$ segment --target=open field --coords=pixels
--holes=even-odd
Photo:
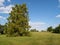
[[[31,34],[33,35],[30,37],[7,37],[4,35],[0,35],[0,45],[60,45],[60,34],[55,34],[47,32],[32,32]]]

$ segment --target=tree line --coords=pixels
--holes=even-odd
[[[60,33],[60,23],[58,26],[54,28],[51,26],[47,28],[48,33],[49,32],[56,33]]]

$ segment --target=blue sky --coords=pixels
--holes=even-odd
[[[35,29],[41,30],[45,29],[50,26],[53,26],[54,27],[58,25],[59,23],[60,25],[60,20],[59,22],[60,18],[60,0],[0,0],[0,24],[5,24],[7,21],[7,17],[8,19],[9,13],[10,13],[12,9],[11,8],[16,4],[21,4],[26,3],[28,8],[30,20],[29,23],[32,27],[33,28],[37,28]]]

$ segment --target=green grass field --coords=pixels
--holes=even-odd
[[[0,45],[60,45],[60,34],[55,34],[47,32],[32,32],[31,35],[31,37],[7,37],[4,35],[0,35]]]

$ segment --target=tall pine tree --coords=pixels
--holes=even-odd
[[[29,29],[30,25],[29,27],[29,21],[28,10],[26,6],[26,4],[22,4],[22,5],[17,4],[17,6],[16,4],[13,8],[12,6],[12,10],[9,17],[8,18],[7,30],[7,34],[10,36],[25,36],[29,35]]]

